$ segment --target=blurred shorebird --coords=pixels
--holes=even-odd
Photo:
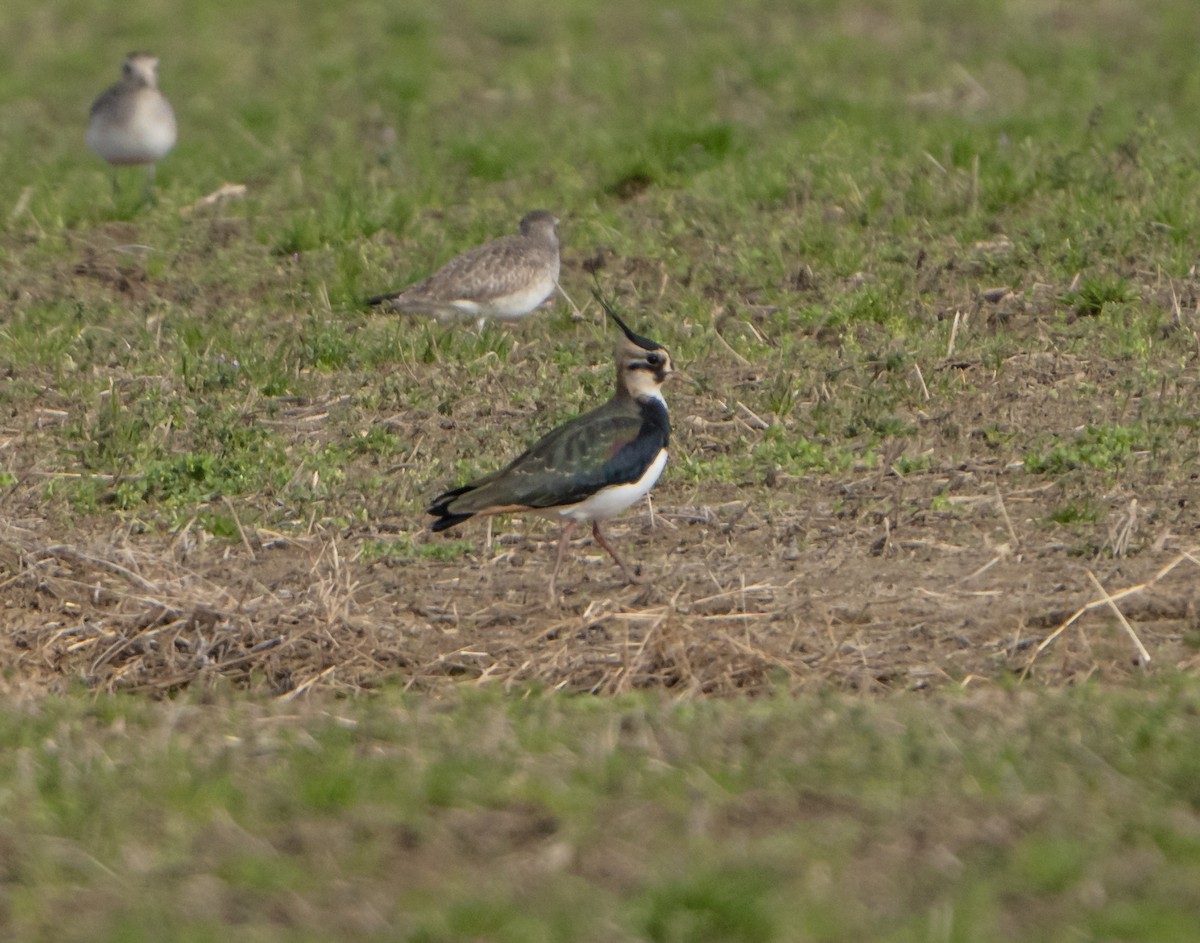
[[[475,317],[481,326],[485,319],[517,320],[534,311],[553,294],[557,286],[560,264],[557,218],[548,211],[540,210],[528,213],[521,219],[519,233],[492,241],[456,256],[429,277],[407,288],[370,299],[367,304],[384,310],[424,314],[445,321]]]
[[[177,137],[176,117],[170,104],[158,87],[158,58],[150,53],[132,52],[124,60],[122,79],[104,91],[92,104],[87,135],[87,146],[115,168],[130,165],[145,165],[147,169],[146,194],[152,200],[155,164],[174,148]],[[114,170],[114,191],[118,185]]]
[[[550,601],[556,599],[556,584],[570,536],[577,524],[590,522],[595,540],[611,556],[629,583],[638,581],[605,537],[600,522],[616,516],[649,493],[665,468],[670,430],[669,415],[660,388],[673,371],[669,352],[659,344],[635,333],[602,301],[607,312],[625,335],[616,349],[616,391],[608,402],[557,427],[500,470],[436,497],[427,512],[435,517],[431,529],[439,532],[477,516],[530,511],[563,521],[556,559],[549,583]]]

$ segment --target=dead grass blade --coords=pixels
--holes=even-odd
[[[1102,595],[1103,600],[1116,616],[1137,647],[1142,664],[1148,664],[1151,660],[1151,656],[1128,620],[1093,572],[1089,569],[1087,573],[1092,583]]]
[[[1101,597],[1087,603],[1076,610],[1036,647],[1020,676],[1021,680],[1025,679],[1039,656],[1048,648],[1073,624],[1089,611],[1103,607],[1108,607],[1114,610],[1134,640],[1144,661],[1149,662],[1150,656],[1137,635],[1116,606],[1116,601],[1141,593],[1155,585],[1186,560],[1199,564],[1191,552],[1182,552],[1169,563],[1163,567],[1149,580],[1112,593],[1106,592],[1089,569],[1088,574],[1101,591]]]

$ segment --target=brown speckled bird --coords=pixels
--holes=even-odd
[[[444,321],[475,317],[480,324],[487,318],[517,320],[537,309],[556,289],[560,266],[557,218],[546,210],[527,213],[520,222],[520,232],[485,244],[458,255],[429,277],[405,289],[370,299],[367,304],[386,310],[430,315]]]

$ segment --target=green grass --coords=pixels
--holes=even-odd
[[[1101,277],[1086,278],[1079,288],[1067,292],[1062,299],[1063,303],[1081,315],[1098,315],[1104,312],[1106,306],[1136,301],[1138,296],[1125,279],[1118,277]]]
[[[379,561],[399,562],[416,559],[430,559],[448,562],[462,558],[474,548],[474,542],[463,540],[440,540],[430,543],[416,543],[407,538],[395,541],[376,540],[364,542],[362,546],[362,560],[367,563]]]
[[[459,249],[509,230],[524,208],[546,204],[563,214],[569,256],[606,248],[653,271],[633,281],[632,316],[664,341],[714,395],[778,418],[780,439],[729,445],[749,458],[693,453],[687,477],[735,483],[763,468],[836,472],[915,432],[906,415],[923,404],[912,368],[922,368],[934,394],[949,394],[936,368],[947,338],[929,319],[972,286],[1050,287],[1039,315],[1097,315],[1105,332],[1081,322],[1062,342],[1080,355],[1146,358],[1145,386],[1173,377],[1188,349],[1188,331],[1167,333],[1161,280],[1186,277],[1196,217],[1193,77],[1177,54],[1194,32],[1182,1],[1162,0],[1137,18],[1110,3],[1094,18],[1057,22],[1031,8],[970,4],[949,14],[902,0],[872,6],[858,18],[831,4],[758,3],[739,13],[713,1],[676,9],[620,4],[599,10],[576,0],[548,10],[520,4],[498,18],[480,4],[359,7],[349,14],[208,2],[182,14],[156,3],[100,29],[81,11],[17,3],[3,94],[13,104],[0,160],[28,171],[0,180],[0,270],[13,289],[0,334],[0,358],[36,385],[53,384],[79,419],[49,437],[59,454],[42,472],[92,472],[133,482],[106,496],[88,475],[61,480],[41,498],[73,509],[124,510],[169,528],[217,494],[275,493],[308,461],[279,426],[234,443],[278,402],[357,396],[364,407],[471,414],[457,369],[481,380],[495,399],[563,404],[564,417],[601,390],[547,364],[603,362],[606,344],[591,327],[559,320],[538,352],[500,330],[452,335],[425,324],[379,327],[356,313],[365,295],[424,275]],[[109,195],[106,169],[80,146],[84,105],[116,72],[125,33],[162,55],[162,80],[180,112],[181,144],[160,166],[159,204],[147,208]],[[706,295],[719,295],[729,315],[722,333],[773,380],[737,393],[712,336]],[[259,507],[255,518],[278,527],[299,519],[345,519],[336,494],[318,489]],[[373,498],[419,506],[431,479],[446,476],[442,455],[423,453],[430,474],[399,482],[361,475]],[[1029,337],[1020,324],[963,337],[959,353],[1002,365]],[[247,197],[212,214],[178,212],[225,180],[247,183]],[[323,429],[327,440],[361,440],[362,420],[347,409]],[[511,359],[525,383],[494,389],[498,366]],[[173,431],[192,424],[204,406],[205,443]],[[587,295],[578,271],[563,279],[578,299]],[[1112,55],[1112,36],[1134,37],[1124,56]],[[794,408],[823,385],[816,410]],[[408,380],[380,398],[398,367]],[[659,272],[672,289],[654,305]],[[1154,417],[1169,432],[1185,416]],[[836,348],[811,342],[833,331]],[[374,456],[358,449],[350,470]],[[108,408],[95,406],[118,380]],[[16,383],[0,397],[27,396]]]
[[[634,696],[608,702],[524,692],[522,697],[469,693],[438,703],[394,695],[300,711],[245,700],[151,704],[130,699],[52,700],[0,713],[0,741],[14,761],[0,772],[0,839],[5,850],[3,928],[10,939],[103,940],[159,938],[308,939],[529,940],[1016,940],[1189,940],[1200,911],[1200,755],[1196,735],[1200,695],[1195,679],[1175,676],[1150,689],[980,692],[868,702],[851,697],[679,703]]]
[[[1068,443],[1056,445],[1044,453],[1032,453],[1025,458],[1025,468],[1033,474],[1048,473],[1057,474],[1085,467],[1110,470],[1121,467],[1128,461],[1135,450],[1144,449],[1150,434],[1145,430],[1127,427],[1089,427],[1076,434]]]

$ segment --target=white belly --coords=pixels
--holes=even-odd
[[[93,151],[110,163],[118,165],[149,164],[160,160],[174,147],[177,135],[176,119],[170,105],[161,95],[145,90],[136,100],[122,122],[106,114],[95,115],[89,126],[86,142]]]
[[[548,276],[531,284],[528,288],[506,295],[484,301],[459,300],[452,303],[453,307],[465,315],[506,319],[518,319],[529,314],[539,307],[555,291],[555,278]]]
[[[667,451],[664,449],[637,482],[608,487],[577,504],[567,507],[554,509],[550,512],[560,517],[582,522],[607,519],[615,516],[634,504],[648,494],[663,472],[667,459]]]

